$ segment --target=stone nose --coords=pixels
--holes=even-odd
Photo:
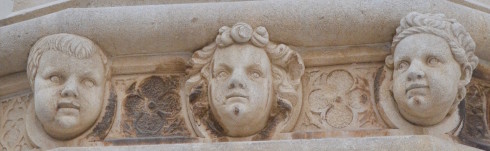
[[[418,80],[425,78],[425,73],[422,68],[424,67],[419,63],[415,62],[413,62],[410,66],[407,72],[408,72],[407,80],[409,81],[413,81]]]
[[[62,91],[61,92],[61,96],[64,97],[78,97],[78,88],[76,80],[72,79],[68,79],[70,80],[67,80]]]
[[[231,75],[230,80],[228,85],[228,89],[233,89],[237,88],[244,89],[246,88],[244,80],[246,80],[247,77],[242,73],[240,71],[236,71]]]

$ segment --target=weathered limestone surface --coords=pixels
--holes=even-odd
[[[35,0],[37,1],[29,0],[13,0],[14,2],[13,7],[13,11],[18,11],[24,9],[29,8],[40,5],[56,1],[57,0]]]
[[[25,8],[0,20],[0,150],[259,150],[465,150],[490,149],[490,62],[490,17],[486,0],[421,1],[354,1],[298,1],[216,1],[212,0],[194,1],[151,0],[145,1],[91,1],[75,0],[39,1],[19,0],[17,5]]]
[[[12,14],[13,8],[13,1],[9,0],[4,0],[0,1],[1,3],[2,1],[2,5],[0,7],[0,18],[2,18],[9,15],[11,12]]]
[[[241,21],[256,26],[263,26],[268,28],[272,41],[279,43],[286,43],[293,46],[312,47],[350,45],[390,42],[400,19],[411,11],[441,13],[448,15],[462,23],[475,40],[478,46],[475,54],[488,61],[490,53],[484,49],[490,47],[489,30],[490,18],[488,14],[446,1],[401,1],[392,1],[360,2],[353,0],[347,1],[271,1],[187,4],[99,8],[85,8],[69,9],[9,26],[0,27],[1,40],[0,49],[3,53],[0,56],[2,70],[0,75],[6,75],[24,70],[28,51],[33,43],[38,39],[49,34],[60,33],[70,33],[84,36],[94,41],[111,56],[172,52],[191,52],[205,45],[214,38],[218,29],[223,25],[231,25]],[[148,38],[160,40],[145,40]],[[254,9],[262,11],[253,11],[249,9]]]
[[[418,136],[400,136],[378,137],[354,138],[329,138],[305,140],[291,140],[269,141],[245,142],[206,143],[186,144],[175,144],[169,145],[165,144],[161,145],[131,146],[96,147],[70,148],[59,148],[54,150],[71,150],[75,151],[80,150],[89,150],[106,151],[113,150],[119,151],[140,150],[159,150],[163,151],[170,150],[182,151],[187,150],[202,150],[206,151],[219,150],[237,150],[250,151],[273,150],[315,151],[320,150],[335,150],[346,151],[357,150],[362,151],[366,150],[373,151],[408,150],[428,151],[437,150],[457,151],[460,150],[479,150],[477,149],[444,140],[433,136],[420,135]]]

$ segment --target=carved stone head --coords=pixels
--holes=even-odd
[[[192,77],[187,81],[193,83],[201,81],[207,82],[207,91],[210,114],[215,121],[222,133],[227,136],[238,137],[249,136],[257,133],[266,127],[273,117],[275,119],[277,114],[284,114],[284,117],[289,114],[300,98],[298,90],[300,85],[299,80],[304,71],[304,65],[299,55],[295,52],[284,45],[277,46],[269,42],[268,31],[263,27],[258,27],[254,30],[250,25],[243,23],[237,23],[232,28],[225,26],[221,28],[215,42],[201,50],[195,52],[190,63],[193,68],[187,71]]]
[[[393,53],[386,58],[386,66],[393,70],[393,81],[392,90],[397,107],[402,117],[411,123],[421,126],[431,126],[439,123],[455,111],[459,103],[465,96],[466,92],[465,87],[470,81],[472,74],[478,63],[478,59],[474,54],[475,44],[469,34],[465,31],[464,27],[453,19],[448,19],[442,14],[423,14],[412,12],[402,19],[394,37],[391,49]]]
[[[102,110],[107,71],[106,67],[107,59],[101,49],[94,43],[88,39],[80,36],[69,34],[57,34],[44,37],[37,41],[31,49],[28,59],[27,73],[31,87],[34,93],[34,108],[36,116],[47,134],[57,140],[67,140],[75,138],[87,130],[94,124]]]
[[[230,136],[245,136],[253,134],[264,128],[269,117],[268,115],[272,106],[272,78],[271,63],[264,50],[249,44],[243,45],[236,45],[216,50],[212,63],[211,72],[211,76],[209,80],[210,100],[211,111],[222,127],[225,128]]]

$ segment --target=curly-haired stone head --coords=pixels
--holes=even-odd
[[[223,133],[228,136],[238,137],[249,136],[255,134],[266,127],[270,118],[274,116],[279,112],[287,113],[291,112],[292,103],[296,104],[300,98],[297,91],[299,86],[299,80],[304,71],[304,66],[298,53],[290,49],[284,45],[276,45],[269,42],[269,36],[267,30],[263,27],[258,27],[254,29],[249,25],[244,23],[238,23],[231,27],[225,26],[220,28],[215,42],[201,50],[195,52],[190,63],[193,68],[187,71],[191,76],[201,78],[208,83],[208,97],[211,113],[214,118],[223,129]],[[290,110],[284,111],[273,111],[278,102]]]

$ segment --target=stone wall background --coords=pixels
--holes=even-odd
[[[347,74],[354,79],[343,79],[353,84],[347,85],[357,90],[350,93],[343,92],[329,94],[321,93],[336,98],[349,97],[344,100],[356,100],[352,103],[343,101],[334,102],[326,96],[318,95],[321,100],[328,100],[323,105],[331,108],[330,112],[321,108],[309,107],[302,116],[303,121],[299,121],[295,130],[315,131],[323,131],[319,133],[304,134],[298,133],[281,136],[283,138],[314,138],[335,137],[402,135],[394,132],[379,130],[387,127],[374,112],[373,85],[375,67],[382,66],[384,58],[388,51],[388,43],[371,43],[367,45],[311,47],[304,48],[299,45],[294,48],[299,51],[312,75],[333,75],[331,79]],[[121,0],[109,0],[105,1],[89,0],[85,3],[76,5],[81,0],[0,0],[0,27],[1,31],[15,31],[16,23],[27,25],[29,15],[20,15],[24,12],[40,15],[36,17],[30,16],[38,23],[44,23],[40,14],[48,14],[64,10],[64,12],[44,17],[46,21],[51,21],[49,17],[82,11],[88,12],[113,11],[128,9],[141,10],[137,7],[119,8],[96,8],[101,7],[187,3],[238,1],[240,0],[154,0],[143,1]],[[25,112],[29,90],[24,71],[5,75],[0,74],[0,124],[0,149],[12,150],[16,149],[33,148],[26,142],[23,126],[14,126],[24,122],[23,116],[19,116]],[[128,79],[122,77],[130,75],[142,79],[154,75],[182,73],[185,66],[184,62],[190,58],[189,52],[162,54],[158,48],[164,47],[160,45],[148,51],[159,52],[159,55],[143,55],[117,56],[119,49],[115,49],[110,53],[114,55],[112,69],[115,88],[120,97],[118,101],[118,110],[123,110],[123,100],[126,95],[126,91],[131,84]],[[485,119],[490,113],[486,107],[488,101],[485,93],[489,92],[487,88],[482,86],[477,86],[468,93],[476,93],[468,96],[479,96],[467,101],[468,118],[472,118],[466,124],[462,131],[469,136],[463,136],[464,141],[472,146],[486,148],[485,144],[490,141],[487,130],[489,125]],[[121,111],[117,111],[118,115],[106,140],[114,145],[122,144],[127,145],[133,143],[138,144],[162,142],[170,143],[166,140],[150,140],[132,139],[139,136],[153,136],[143,131],[133,130],[138,126],[138,122],[127,122],[132,124],[127,127],[119,122],[123,120],[139,121],[130,115],[123,116]],[[490,0],[449,0],[455,3],[483,12],[490,13]],[[487,63],[483,58],[475,77],[489,77]],[[34,32],[28,33],[25,28],[18,28],[19,34],[11,37],[21,36],[17,39],[24,39]],[[25,11],[41,5],[50,6],[48,12],[36,11]],[[326,83],[317,87],[337,87],[337,85],[328,83],[329,77]],[[94,40],[101,40],[101,44],[110,43],[102,37],[95,36]],[[193,18],[188,20],[199,23],[206,18]],[[10,20],[6,19],[2,22],[2,18],[10,14],[15,17]],[[174,134],[163,131],[158,131],[161,135],[170,136]],[[359,67],[364,63],[371,63],[367,69]],[[142,48],[126,50],[131,53],[142,50]],[[480,57],[487,58],[487,51],[483,51]],[[149,36],[160,41],[166,40],[156,36]],[[51,6],[52,2],[67,2]],[[327,130],[340,129],[347,130],[340,132]],[[149,110],[140,110],[141,113],[153,112]],[[332,115],[345,118],[327,118]],[[9,52],[11,47],[0,50]],[[312,100],[311,105],[321,102]],[[363,128],[364,132],[352,131]],[[164,125],[158,120],[154,124]],[[184,129],[184,136],[190,135]],[[200,142],[203,140],[192,140],[191,142]],[[475,141],[468,138],[478,137]],[[0,72],[9,68],[0,68]],[[305,90],[305,96],[311,92]],[[461,9],[467,9],[458,5],[456,6]],[[184,22],[177,20],[175,24]],[[322,113],[327,117],[322,119]],[[311,114],[308,118],[306,111]],[[179,138],[182,142],[187,139]],[[21,58],[16,56],[8,58]],[[61,27],[61,31],[67,30]],[[340,60],[338,56],[344,56]],[[171,123],[167,127],[172,128]],[[322,36],[329,34],[318,34]],[[63,10],[68,8],[76,9]],[[17,51],[22,49],[12,49]],[[359,75],[369,75],[364,77]],[[312,98],[316,96],[312,94]]]
[[[10,14],[13,10],[13,2],[14,4],[13,0],[0,0],[0,18],[2,18]]]
[[[24,9],[33,7],[44,4],[51,2],[57,1],[55,0],[14,0],[13,11],[18,11]]]

